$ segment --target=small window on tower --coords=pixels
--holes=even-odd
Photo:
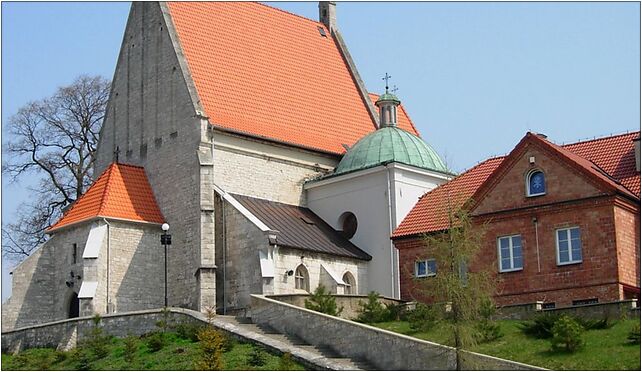
[[[72,246],[72,263],[75,264],[77,263],[77,245],[75,242]]]

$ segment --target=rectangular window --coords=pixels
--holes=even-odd
[[[543,309],[554,309],[556,307],[555,302],[550,302],[548,303],[544,303],[542,306]]]
[[[75,264],[77,263],[77,245],[75,242],[72,247],[72,259],[73,259],[72,263]]]
[[[425,260],[415,261],[415,277],[424,277],[435,276],[437,271],[436,262],[434,259],[429,259]]]
[[[582,262],[580,231],[579,227],[575,227],[556,230],[557,260],[558,265],[578,263]]]
[[[511,236],[499,237],[497,240],[498,247],[499,269],[500,272],[507,272],[521,270],[523,269],[522,244],[521,239],[521,235],[515,235]]]
[[[598,303],[598,299],[596,298],[590,298],[592,299],[573,300],[572,303],[573,306],[587,305],[592,304],[596,304]]]

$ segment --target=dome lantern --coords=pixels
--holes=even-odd
[[[386,81],[385,93],[379,97],[375,104],[379,109],[379,121],[380,125],[379,128],[392,127],[397,126],[397,107],[400,103],[400,100],[393,94],[389,92],[388,80],[392,77],[386,73],[384,78],[382,79]]]

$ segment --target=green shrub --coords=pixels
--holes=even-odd
[[[252,350],[249,355],[247,362],[250,366],[258,367],[262,366],[266,364],[267,357],[266,352],[261,349],[260,347],[254,346]]]
[[[156,322],[156,326],[164,333],[168,331],[168,330],[171,326],[170,321],[170,310],[166,307],[164,307],[161,311],[161,318],[160,320]]]
[[[110,353],[108,348],[111,337],[105,333],[100,325],[101,319],[100,315],[96,314],[92,319],[94,324],[87,339],[79,345],[79,346],[92,354],[84,356],[93,361],[104,358]]]
[[[124,340],[124,360],[131,364],[134,362],[136,356],[136,352],[138,348],[138,338],[130,334]]]
[[[476,339],[480,342],[490,342],[498,339],[503,336],[500,326],[497,322],[490,320],[486,319],[482,319],[475,325],[476,335]]]
[[[200,352],[197,360],[195,364],[195,370],[219,370],[223,369],[222,358],[224,339],[221,333],[217,331],[211,325],[201,329],[197,334],[200,345]]]
[[[414,310],[407,312],[406,318],[409,323],[410,328],[414,331],[419,332],[426,332],[432,329],[437,323],[437,313],[434,307],[420,303],[416,305]]]
[[[640,344],[641,332],[640,324],[636,324],[629,332],[627,338],[628,343],[633,344],[635,344],[639,345]]]
[[[198,333],[204,326],[194,323],[179,323],[173,327],[175,331],[180,338],[194,342],[198,342]]]
[[[389,303],[385,305],[385,309],[386,313],[385,313],[384,317],[386,320],[384,321],[397,321],[401,319],[405,309],[405,304],[404,304]]]
[[[359,322],[366,323],[374,323],[386,321],[388,317],[388,312],[379,300],[379,294],[373,291],[368,294],[368,298],[367,303],[359,302],[360,309],[358,310],[359,314],[355,320]]]
[[[552,337],[552,329],[555,323],[560,317],[559,315],[551,314],[543,314],[536,317],[530,321],[525,321],[518,325],[522,332],[527,335],[535,338],[542,339],[547,339]]]
[[[80,348],[75,348],[71,355],[71,359],[73,360],[75,369],[84,371],[92,369],[92,363],[93,359],[91,354],[88,349]]]
[[[222,347],[224,352],[226,353],[232,351],[232,350],[238,342],[232,337],[230,336],[223,335],[223,343]]]
[[[67,359],[67,353],[62,351],[55,351],[54,356],[54,363],[60,363]]]
[[[308,309],[330,315],[334,316],[338,316],[343,311],[343,307],[338,308],[337,306],[335,297],[322,285],[319,285],[311,295],[305,301],[305,307]]]
[[[607,314],[601,319],[584,319],[580,317],[575,317],[575,318],[585,330],[602,329],[608,329],[612,327],[617,323],[617,319],[611,319]]]
[[[166,342],[165,338],[164,333],[160,332],[153,332],[146,337],[146,344],[149,350],[153,352],[155,352],[159,351],[165,346]]]
[[[290,371],[294,369],[295,365],[292,359],[292,357],[291,353],[287,352],[281,356],[279,363],[279,370],[284,371]]]
[[[554,324],[552,328],[552,337],[551,342],[553,350],[564,350],[570,352],[574,352],[583,346],[582,334],[584,331],[583,327],[573,318],[563,314]]]

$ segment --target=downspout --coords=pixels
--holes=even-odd
[[[538,273],[541,272],[540,259],[539,249],[538,232],[538,222],[537,217],[533,217],[533,222],[535,226],[536,249],[537,261],[538,269]]]
[[[390,168],[386,164],[387,176],[387,193],[388,201],[387,199],[388,204],[389,226],[389,232],[388,237],[390,238],[392,234],[392,208],[391,193],[390,172]],[[392,297],[395,298],[395,278],[394,271],[395,273],[394,266],[395,261],[394,258],[394,245],[390,239],[389,245],[390,243],[391,263],[391,281]]]
[[[227,263],[226,259],[227,245],[226,222],[225,201],[221,195],[222,226],[223,234],[223,297],[223,315],[226,315],[226,269]]]
[[[109,222],[104,218],[103,219],[103,220],[107,226],[107,257],[106,280],[106,313],[109,314],[110,294],[109,296],[110,278],[110,234],[111,226]]]

